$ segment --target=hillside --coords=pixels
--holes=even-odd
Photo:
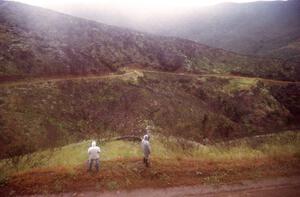
[[[297,126],[300,112],[299,96],[299,83],[230,76],[182,74],[139,70],[134,71],[128,70],[124,74],[116,75],[50,79],[37,79],[1,84],[0,89],[1,103],[0,110],[1,134],[0,139],[1,157],[8,157],[50,147],[54,147],[93,137],[108,137],[120,135],[143,135],[145,125],[153,125],[154,132],[195,140],[202,143],[209,141],[227,140],[245,136],[249,136],[271,132],[275,132],[280,130]]]
[[[297,126],[299,117],[299,83],[291,80],[300,80],[299,65],[286,63],[285,61],[244,56],[181,39],[156,36],[115,27],[65,15],[48,10],[13,2],[0,2],[0,69],[1,73],[0,96],[0,137],[1,159],[50,147],[55,147],[95,136],[102,137],[130,134],[141,135],[147,124],[154,125],[156,132],[195,140],[199,142],[215,141],[272,132]],[[253,77],[242,77],[236,75],[244,75]],[[268,80],[256,77],[270,78]],[[277,79],[287,80],[291,81],[281,81]]]
[[[209,47],[192,41],[175,38],[162,37],[115,27],[77,18],[47,10],[18,3],[1,1],[0,6],[0,81],[16,79],[31,76],[85,75],[90,74],[103,74],[117,71],[121,68],[126,67],[144,68],[157,70],[205,73],[233,73],[242,75],[289,80],[300,80],[300,69],[298,64],[275,59],[258,58],[240,55],[222,50]]]
[[[284,59],[288,61],[293,61],[298,63],[299,65],[300,61],[300,38],[296,40],[280,47],[281,48],[276,48],[267,52],[266,55],[270,56],[271,57]]]
[[[73,15],[83,17],[102,22],[135,29],[160,35],[180,37],[206,44],[212,47],[217,47],[243,54],[254,55],[267,56],[273,51],[290,45],[300,38],[300,2],[297,0],[291,0],[287,1],[271,1],[244,3],[225,3],[201,8],[196,8],[169,15],[149,16],[143,20],[139,18],[134,18],[130,13],[110,12],[100,7],[74,7],[70,9],[62,10]],[[83,8],[90,11],[85,13]],[[300,54],[298,50],[297,57]],[[290,55],[294,54],[292,51]]]
[[[298,54],[299,40],[289,40],[288,44],[273,48],[268,53],[269,58],[243,55],[180,38],[159,36],[108,25],[40,8],[14,2],[0,1],[0,196],[36,195],[52,195],[80,196],[87,194],[82,192],[96,192],[101,196],[106,190],[133,189],[149,187],[154,188],[176,186],[235,183],[247,179],[257,180],[263,178],[299,176],[300,154],[300,67]],[[87,152],[91,140],[96,140],[100,148],[100,172],[86,172]],[[141,137],[147,132],[145,128],[150,128],[151,146],[150,167],[142,163]],[[289,191],[293,192],[293,185],[289,184]]]
[[[294,42],[300,38],[300,1],[273,1],[269,2],[255,2],[239,4],[237,3],[230,3],[217,5],[207,9],[200,9],[183,16],[177,23],[166,26],[162,26],[166,29],[157,29],[159,34],[177,36],[204,43],[210,46],[217,47],[243,54],[256,55],[267,55],[272,51],[288,45]]]

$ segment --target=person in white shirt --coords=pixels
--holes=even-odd
[[[143,161],[147,168],[148,166],[149,168],[149,157],[151,153],[151,149],[149,139],[150,139],[149,135],[144,135],[143,139],[141,143],[141,146],[144,154],[144,158]]]
[[[98,172],[99,170],[99,161],[100,155],[99,155],[101,151],[100,148],[101,147],[96,146],[96,141],[92,141],[91,148],[90,146],[88,150],[89,160],[89,167],[88,171],[91,171],[92,170],[93,162],[95,162],[96,171]]]

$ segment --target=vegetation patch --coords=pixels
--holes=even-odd
[[[96,185],[91,185],[97,190],[113,190],[127,187],[132,188],[140,187],[144,183],[149,186],[164,186],[184,184],[219,183],[238,180],[242,178],[257,178],[267,176],[278,176],[283,173],[292,174],[299,173],[300,135],[299,131],[288,131],[281,133],[226,142],[213,145],[203,145],[193,141],[189,141],[182,138],[166,137],[159,134],[154,134],[151,138],[152,153],[151,158],[151,168],[145,168],[142,162],[142,156],[140,144],[136,142],[124,141],[120,141],[100,142],[101,152],[100,172],[90,174],[86,172],[87,166],[87,155],[86,151],[90,143],[89,141],[84,141],[80,143],[72,144],[59,148],[35,153],[21,157],[17,162],[12,159],[1,160],[0,164],[1,174],[1,186],[2,190],[16,190],[19,192],[29,193],[73,191],[87,187],[83,182],[87,179],[98,180]],[[184,179],[176,180],[175,175],[182,177]],[[43,182],[48,187],[39,187]],[[82,184],[76,189],[75,184]],[[161,185],[155,183],[157,180]],[[21,184],[19,180],[24,180]],[[17,187],[16,183],[20,183]]]
[[[252,78],[233,78],[229,80],[229,84],[223,87],[225,91],[231,92],[235,92],[245,90],[249,90],[253,87],[255,87],[258,81],[258,79]]]

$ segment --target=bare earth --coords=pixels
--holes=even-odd
[[[192,186],[184,187],[186,186],[161,189],[153,189],[149,188],[145,189],[140,189],[129,191],[124,190],[111,192],[91,192],[71,193],[67,193],[56,195],[48,195],[53,197],[58,196],[68,197],[83,196],[92,197],[96,196],[107,197],[121,196],[140,197],[140,196],[147,197],[180,197],[184,196],[191,197],[201,196],[208,197],[238,197],[242,196],[251,197],[269,197],[267,196],[274,197],[300,197],[300,177],[292,177],[290,178],[284,178],[268,179],[256,181],[243,181],[239,183],[235,184],[225,185],[212,185]],[[35,197],[39,197],[39,195],[34,195]]]

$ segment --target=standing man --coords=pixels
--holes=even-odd
[[[100,159],[99,153],[101,152],[100,147],[96,146],[96,141],[92,141],[92,143],[91,148],[90,146],[88,150],[89,160],[89,167],[88,171],[91,171],[92,170],[93,162],[95,162],[96,171],[98,172],[99,170],[99,157]]]
[[[144,157],[143,161],[146,167],[149,167],[150,163],[149,165],[149,157],[151,153],[151,149],[149,141],[150,137],[147,135],[146,134],[143,138],[142,142],[141,144],[144,155]]]

